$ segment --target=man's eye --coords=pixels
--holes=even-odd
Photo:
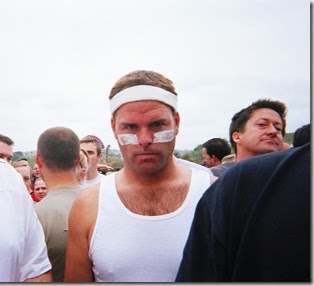
[[[123,128],[126,130],[133,130],[137,127],[134,125],[127,125]]]
[[[152,127],[161,127],[165,125],[165,123],[161,122],[154,122],[152,125]]]

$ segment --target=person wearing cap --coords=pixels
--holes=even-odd
[[[87,187],[93,185],[98,184],[100,181],[104,176],[104,175],[99,173],[98,170],[98,163],[102,157],[102,155],[101,151],[104,147],[103,143],[97,136],[93,135],[88,135],[86,136],[80,140],[80,148],[85,151],[88,156],[89,163],[84,182],[82,182],[83,187]]]
[[[180,118],[177,108],[177,94],[171,80],[156,72],[142,70],[129,73],[116,82],[109,95],[112,129],[124,159],[124,168],[102,179],[100,186],[96,185],[82,191],[73,204],[69,218],[69,236],[66,260],[65,282],[170,282],[175,280],[184,247],[190,228],[196,205],[203,193],[211,184],[214,178],[207,172],[179,165],[173,155],[176,136],[179,131]]]

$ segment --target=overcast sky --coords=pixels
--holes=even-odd
[[[108,103],[108,95],[113,84],[123,75],[136,69],[148,69],[161,73],[173,81],[177,91],[181,118],[180,132],[177,138],[176,149],[192,149],[213,137],[228,138],[229,123],[233,114],[260,98],[269,98],[285,102],[288,108],[287,132],[293,132],[299,127],[310,122],[310,2],[305,0],[149,0],[18,0],[12,1],[0,0],[0,91],[1,97],[0,132],[15,140],[14,151],[35,151],[39,135],[48,128],[55,126],[65,126],[74,130],[80,138],[88,134],[98,135],[106,145],[118,148],[110,127],[110,117]]]

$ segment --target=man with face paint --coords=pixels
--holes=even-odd
[[[179,165],[174,155],[175,139],[179,129],[180,118],[177,108],[177,95],[171,81],[158,73],[150,71],[134,71],[124,76],[116,82],[109,96],[112,130],[117,140],[124,159],[124,168],[102,179],[101,183],[84,190],[77,198],[69,216],[69,237],[66,261],[65,282],[174,282],[182,255],[183,248],[189,232],[196,205],[203,193],[215,179],[206,172]]]

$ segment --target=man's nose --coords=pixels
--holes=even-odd
[[[278,134],[280,134],[280,130],[279,132],[278,129],[272,124],[271,123],[268,127],[268,132],[275,135]]]
[[[154,135],[153,137],[153,135],[151,131],[150,133],[149,131],[145,129],[137,133],[138,141],[140,146],[145,147],[151,144],[152,144]]]

